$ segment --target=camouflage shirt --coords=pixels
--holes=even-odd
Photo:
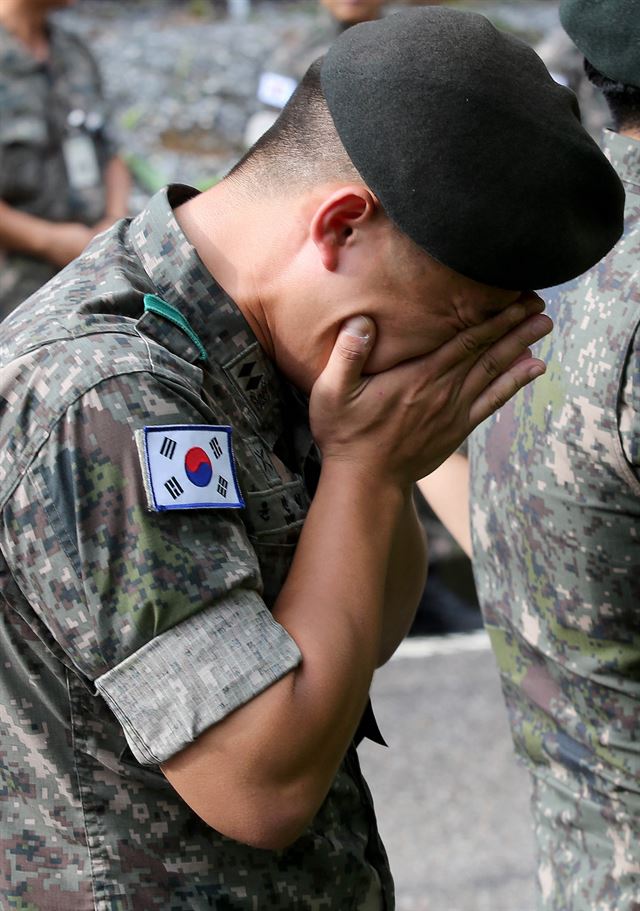
[[[49,31],[50,57],[45,63],[37,61],[17,38],[0,26],[0,198],[10,206],[43,219],[56,222],[72,221],[93,225],[104,215],[105,195],[101,174],[115,150],[108,133],[107,114],[99,73],[95,61],[84,44],[74,35],[52,24]],[[0,315],[5,314],[55,274],[56,268],[50,263],[0,250]],[[86,145],[95,150],[96,176],[86,165]]]
[[[0,328],[0,580],[3,602],[0,632],[1,906],[26,911],[116,911],[204,909],[324,909],[369,911],[393,908],[393,890],[370,799],[352,746],[324,803],[308,830],[289,849],[273,852],[249,848],[224,837],[203,823],[171,788],[157,766],[297,665],[299,649],[269,611],[287,574],[309,503],[309,486],[319,471],[305,404],[275,371],[237,308],[212,279],[177,225],[171,209],[196,191],[175,186],[157,195],[134,221],[122,221],[92,243],[85,253],[6,319]],[[153,509],[146,483],[135,434],[146,427],[161,428],[165,461],[175,456],[183,427],[231,427],[236,473],[244,508]],[[182,508],[195,490],[186,460],[175,457],[168,483]]]
[[[548,366],[546,375],[527,388],[474,434],[472,445],[472,513],[475,567],[480,598],[499,666],[517,752],[532,771],[534,792],[532,802],[538,846],[540,908],[564,911],[638,911],[640,904],[640,335],[640,142],[607,132],[604,147],[625,184],[627,194],[625,232],[615,249],[585,276],[544,295],[556,327],[540,351]]]

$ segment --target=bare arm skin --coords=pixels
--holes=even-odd
[[[113,222],[127,214],[127,203],[130,185],[130,178],[125,165],[118,157],[109,162],[105,173],[106,191],[106,213],[103,219],[92,227],[76,222],[52,222],[21,211],[0,200],[0,247],[11,251],[28,254],[47,261],[58,267],[65,266],[80,254],[95,235],[109,227]]]
[[[131,178],[127,166],[121,158],[113,157],[106,166],[104,177],[106,205],[104,217],[94,227],[94,232],[99,233],[121,218],[127,216],[129,197],[131,186]]]
[[[469,468],[467,458],[461,453],[454,453],[432,473],[418,481],[418,487],[435,513],[466,554],[471,558],[472,554],[469,507]]]
[[[20,211],[0,200],[0,246],[5,249],[34,256],[48,261],[57,266],[62,267],[78,256],[96,233],[90,228],[82,224],[73,222],[54,223]]]
[[[367,319],[368,338],[342,330],[327,365],[311,392],[310,413],[312,430],[323,455],[322,473],[287,580],[272,611],[296,642],[304,658],[300,666],[209,730],[161,767],[168,780],[193,810],[214,828],[232,838],[261,848],[280,849],[295,841],[316,814],[351,741],[365,705],[374,669],[400,632],[390,591],[400,584],[395,575],[403,565],[396,552],[406,532],[408,498],[413,483],[436,468],[478,424],[544,368],[531,358],[513,362],[552,327],[544,315],[522,320],[534,310],[527,302],[516,304],[481,325],[467,329],[429,355],[403,363],[384,373],[362,377],[362,370],[372,346],[375,327]]]

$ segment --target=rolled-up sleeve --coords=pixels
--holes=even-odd
[[[251,699],[295,667],[300,662],[300,652],[291,638],[275,620],[255,593],[239,590],[213,607],[195,615],[157,637],[94,682],[120,722],[132,752],[142,764],[158,764],[167,760],[193,741],[208,728]]]

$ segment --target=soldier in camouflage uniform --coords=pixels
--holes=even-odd
[[[585,255],[593,261],[620,231],[619,185],[604,158],[583,132],[564,90],[554,86],[535,54],[472,14],[415,10],[345,33],[321,64],[312,68],[271,134],[229,177],[203,195],[182,186],[162,191],[136,219],[121,221],[9,317],[0,328],[0,580],[3,602],[0,630],[1,903],[21,911],[205,911],[349,911],[393,911],[393,886],[354,745],[375,666],[387,659],[408,627],[424,580],[425,550],[411,498],[412,481],[438,464],[479,420],[544,368],[526,350],[551,328],[538,299],[484,283],[478,273],[492,250],[498,268],[574,273]],[[408,199],[366,134],[370,92],[382,117],[372,125],[380,139],[391,108],[441,133],[438,113],[457,79],[461,97],[476,99],[463,125],[471,140],[493,110],[504,116],[509,150],[519,143],[531,170],[525,192],[539,191],[541,167],[560,232],[546,244],[537,222],[501,265],[513,221],[482,236],[476,219],[468,231],[477,242],[457,251],[476,280],[429,257],[431,243],[448,260],[452,225],[424,220],[425,197],[417,181]],[[554,167],[534,141],[541,123],[566,136],[562,149],[572,168]],[[520,94],[498,78],[506,56],[529,87],[534,122],[519,120]],[[457,186],[460,166],[449,172],[450,155],[425,155],[419,168]],[[582,166],[606,189],[597,207],[583,207]],[[400,145],[409,163],[431,144],[406,128]],[[565,231],[565,210],[586,228],[587,252]],[[363,72],[342,102],[342,69],[352,64]],[[387,77],[402,59],[404,89],[400,97]],[[451,74],[427,91],[434,63]],[[387,195],[393,223],[368,185]],[[497,156],[491,153],[483,167],[490,186]],[[506,199],[520,207],[516,186],[507,186]],[[355,170],[350,155],[358,157],[368,183]],[[337,130],[357,129],[342,145]]]
[[[107,111],[97,66],[87,47],[75,36],[46,18],[50,10],[70,5],[69,0],[0,0],[0,253],[0,318],[6,316],[14,307],[50,279],[63,266],[80,253],[93,236],[127,213],[129,177],[109,134]]]
[[[245,130],[245,146],[250,147],[272,125],[311,63],[326,52],[331,43],[346,29],[359,22],[375,20],[381,15],[384,0],[320,0],[320,10],[301,35],[299,30],[294,30],[284,35],[259,78],[257,96],[261,108],[250,117]]]
[[[568,32],[586,57],[610,104],[618,132],[605,132],[604,149],[624,182],[627,197],[624,236],[615,249],[583,277],[548,294],[548,309],[557,329],[539,353],[550,364],[545,377],[474,434],[472,445],[472,508],[475,571],[485,618],[498,663],[517,752],[532,773],[532,806],[538,851],[538,907],[547,911],[638,911],[640,907],[640,630],[637,617],[640,600],[640,202],[640,31],[635,1],[565,0],[560,13]]]

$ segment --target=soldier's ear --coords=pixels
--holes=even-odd
[[[312,218],[310,229],[311,238],[317,249],[323,266],[329,271],[336,271],[342,251],[357,240],[357,232],[374,214],[379,205],[375,196],[364,186],[355,184],[345,186],[327,196],[317,208]]]

